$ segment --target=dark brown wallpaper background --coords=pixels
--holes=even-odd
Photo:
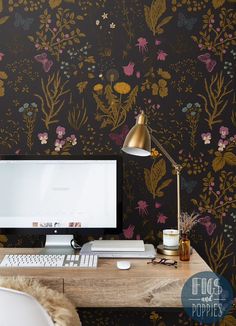
[[[200,213],[201,218],[191,235],[191,243],[216,273],[225,275],[236,291],[236,245],[235,241],[236,223],[236,178],[235,174],[236,156],[236,115],[235,98],[236,16],[233,0],[167,0],[49,0],[16,0],[0,1],[0,152],[12,154],[68,155],[79,154],[118,154],[123,141],[129,129],[135,122],[135,118],[142,108],[148,116],[150,126],[156,131],[155,135],[176,160],[184,167],[181,180],[182,206],[184,211]],[[160,241],[162,228],[175,226],[176,221],[175,176],[168,161],[160,155],[157,148],[153,148],[151,158],[136,158],[124,154],[124,230],[120,237],[130,239],[142,239],[155,245]],[[191,322],[183,315],[164,316],[153,311],[120,322],[116,323],[110,314],[85,312],[88,325],[136,325],[135,320],[143,320],[143,325],[177,325]],[[43,243],[43,238],[19,237],[0,235],[0,246],[36,246]]]

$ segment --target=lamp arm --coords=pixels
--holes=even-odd
[[[175,161],[165,149],[158,140],[154,137],[152,133],[151,134],[151,138],[153,142],[161,151],[171,163],[174,168],[176,172],[177,184],[177,227],[180,232],[180,220],[181,210],[180,191],[180,175],[182,168],[182,166]]]

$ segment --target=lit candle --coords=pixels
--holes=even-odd
[[[168,247],[174,248],[172,247],[178,248],[179,244],[179,231],[174,229],[166,229],[164,230],[163,231],[163,243],[164,247]]]

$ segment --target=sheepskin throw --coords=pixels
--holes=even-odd
[[[30,279],[27,279],[23,277],[0,277],[0,287],[8,288],[20,291],[27,293],[32,296],[43,306],[50,316],[56,326],[81,326],[80,320],[75,308],[69,300],[62,294],[45,286],[41,285],[39,281]]]

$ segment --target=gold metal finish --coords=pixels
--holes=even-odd
[[[144,115],[144,111],[141,111],[141,112],[137,118],[137,122],[135,123],[142,125],[147,125],[147,118],[145,114]]]
[[[147,152],[146,155],[150,155],[151,149],[151,138],[147,125],[147,119],[143,111],[142,112],[138,117],[137,120],[136,125],[132,127],[125,139],[122,150],[125,151],[128,149],[139,149]]]
[[[168,256],[178,256],[179,254],[179,249],[166,249],[163,244],[159,244],[156,249],[157,253],[158,253]],[[192,247],[190,247],[190,255],[192,255],[193,251]]]
[[[180,193],[180,175],[181,169],[176,169],[175,167],[176,172],[177,184],[177,225],[179,232],[180,230],[180,220],[181,210]]]
[[[175,161],[165,149],[158,140],[154,137],[153,132],[154,130],[147,126],[147,118],[143,110],[141,113],[137,118],[136,124],[129,132],[124,142],[122,150],[130,154],[135,155],[145,156],[150,155],[151,149],[151,139],[154,144],[158,147],[164,156],[170,161],[176,172],[177,188],[177,227],[180,231],[180,216],[181,212],[180,189],[180,174],[183,167]],[[161,245],[157,247],[158,252],[163,253],[167,255],[178,255],[178,250],[172,250],[166,249]]]
[[[169,161],[170,161],[176,172],[177,190],[176,192],[177,196],[177,227],[179,231],[180,229],[180,217],[181,211],[180,192],[180,175],[182,168],[182,166],[175,161],[160,143],[152,134],[151,137],[151,138],[154,143],[161,151]]]
[[[156,249],[158,253],[169,256],[178,256],[179,254],[179,250],[177,249],[169,249],[165,248],[163,244],[159,244],[161,245],[158,245]]]

